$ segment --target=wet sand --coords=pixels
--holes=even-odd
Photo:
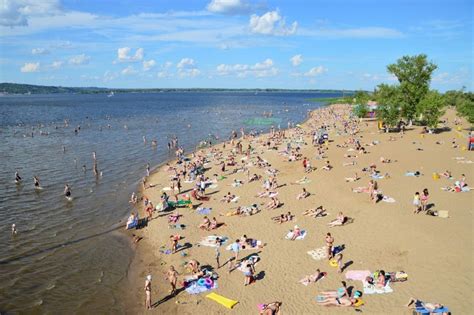
[[[276,210],[264,210],[250,217],[220,216],[239,206],[267,203],[269,199],[254,197],[262,189],[262,180],[268,177],[263,168],[251,167],[250,174],[256,173],[263,176],[261,181],[247,183],[246,173],[236,173],[219,182],[217,188],[205,190],[211,199],[202,205],[213,209],[209,216],[228,224],[210,232],[197,229],[203,216],[187,208],[180,208],[179,213],[185,216],[177,223],[187,225],[185,230],[168,229],[167,213],[155,213],[147,227],[132,233],[143,236],[128,275],[130,282],[130,292],[127,313],[144,313],[144,281],[147,274],[153,274],[152,303],[159,302],[151,313],[182,314],[223,314],[231,311],[205,297],[206,293],[190,295],[184,291],[173,297],[167,295],[170,287],[163,274],[170,265],[174,265],[180,274],[191,274],[182,265],[191,258],[215,268],[214,248],[194,246],[202,237],[214,234],[227,236],[234,240],[245,234],[249,237],[263,241],[266,245],[263,249],[242,251],[239,257],[258,252],[261,260],[256,266],[257,281],[249,286],[244,286],[244,274],[237,269],[228,275],[227,265],[215,271],[219,274],[218,288],[212,291],[239,302],[231,312],[238,314],[258,314],[257,304],[278,301],[283,301],[282,311],[287,314],[338,313],[354,312],[353,308],[326,308],[317,304],[315,298],[320,291],[337,289],[346,277],[328,264],[327,258],[316,262],[307,252],[325,245],[324,236],[330,231],[335,239],[335,245],[345,245],[343,262],[352,262],[345,270],[367,270],[406,271],[409,281],[390,284],[394,292],[386,294],[364,295],[365,304],[359,308],[369,314],[412,314],[404,305],[411,297],[447,305],[454,314],[468,314],[472,309],[473,252],[472,229],[472,192],[458,193],[442,191],[441,187],[452,185],[454,180],[432,178],[432,173],[450,170],[456,181],[464,172],[467,183],[472,184],[472,165],[462,161],[474,160],[473,153],[463,150],[469,125],[463,120],[460,132],[452,123],[455,114],[448,109],[449,125],[453,130],[435,134],[420,135],[421,127],[409,128],[403,137],[398,133],[379,133],[375,121],[362,122],[358,136],[363,144],[379,141],[375,146],[364,145],[368,153],[348,152],[348,148],[336,147],[348,139],[348,135],[337,135],[333,127],[329,132],[330,141],[326,159],[318,160],[308,134],[304,138],[307,145],[302,145],[302,152],[318,170],[305,174],[301,161],[290,162],[278,153],[287,147],[284,140],[278,151],[265,149],[253,139],[256,154],[251,156],[251,161],[258,155],[278,170],[278,198],[284,205]],[[381,174],[389,173],[390,177],[378,180],[379,187],[384,194],[395,199],[394,203],[379,202],[373,205],[366,193],[353,193],[352,188],[368,185],[370,177],[360,170],[374,162]],[[449,210],[448,219],[413,213],[412,201],[414,193],[428,187],[433,210]],[[170,173],[162,166],[147,181],[156,186],[141,192],[157,205],[163,188],[169,186]],[[169,236],[176,233],[185,237],[179,244],[188,243],[193,245],[184,257],[179,253],[164,256],[158,250],[163,244],[169,249]],[[309,233],[303,241],[289,241],[283,237],[296,224]],[[305,286],[297,282],[305,276],[314,273],[317,268],[329,274],[317,283]],[[329,216],[316,219],[302,215],[302,211],[322,205],[328,210]],[[353,222],[344,226],[329,228],[326,224],[334,219],[339,211],[352,218]],[[289,211],[297,216],[292,223],[274,224],[270,218]],[[229,191],[240,197],[237,203],[223,203],[219,200]],[[214,173],[220,174],[220,167],[212,161],[205,167],[212,167],[205,174],[211,178]],[[344,158],[344,154],[357,154],[355,166],[342,166],[353,159]],[[304,186],[311,194],[307,199],[295,200]],[[352,183],[344,181],[344,177],[352,177],[356,171],[362,179]],[[231,258],[230,252],[221,246],[221,262]],[[362,282],[348,280],[347,285],[362,291]],[[405,172],[419,170],[423,175],[419,177],[406,177]],[[290,184],[306,176],[312,182],[302,185]],[[309,133],[311,125],[320,123],[310,119],[302,125]],[[329,171],[321,170],[327,159],[335,167]],[[235,178],[246,182],[240,187],[230,186]],[[182,191],[188,191],[194,185],[183,182]],[[380,163],[380,157],[397,161],[389,164]],[[454,139],[460,145],[454,149],[450,142]],[[227,142],[224,158],[232,147]],[[344,106],[335,106],[334,110],[344,111]],[[242,140],[244,152],[249,140]],[[296,131],[287,131],[287,137]],[[243,156],[236,155],[237,162]]]

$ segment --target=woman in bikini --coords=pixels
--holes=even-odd
[[[323,206],[318,206],[317,208],[313,209],[306,210],[306,211],[301,214],[308,216],[311,216],[315,218],[320,217],[322,217],[326,215],[326,209],[323,208]]]
[[[340,226],[344,225],[347,220],[347,217],[341,212],[339,212],[339,213],[335,220],[332,221],[328,223],[329,227]]]
[[[151,305],[151,284],[152,276],[150,275],[149,274],[146,278],[145,287],[144,289],[146,294],[146,298],[145,305],[147,310],[151,310],[152,306]]]

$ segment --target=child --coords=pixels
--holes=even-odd
[[[421,198],[421,209],[422,211],[426,211],[428,209],[426,209],[428,201],[429,194],[428,189],[425,188],[423,191],[420,200]]]
[[[415,214],[419,213],[420,209],[420,196],[419,192],[416,192],[414,196],[413,203],[414,209],[413,213]]]

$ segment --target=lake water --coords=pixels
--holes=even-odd
[[[146,164],[157,165],[173,156],[168,153],[167,142],[174,136],[178,137],[179,143],[188,153],[211,134],[226,139],[232,130],[239,131],[243,125],[246,130],[267,131],[272,123],[286,129],[288,121],[296,123],[302,121],[309,110],[319,107],[321,103],[309,102],[308,98],[341,96],[337,94],[306,93],[192,92],[169,93],[100,95],[32,95],[0,97],[0,268],[0,311],[33,313],[123,313],[127,309],[121,298],[128,268],[133,256],[130,238],[121,232],[126,216],[132,211],[128,199],[146,172]],[[98,166],[103,175],[97,178],[92,171],[94,150],[97,154]],[[68,202],[62,194],[66,182],[71,188],[73,200]],[[43,190],[34,189],[32,176],[38,176]],[[15,170],[23,179],[21,186],[14,183]],[[262,112],[273,112],[272,121],[264,119]],[[18,233],[12,237],[11,224],[16,224]],[[156,139],[159,144],[155,148],[151,146],[151,139]]]

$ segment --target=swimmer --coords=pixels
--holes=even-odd
[[[22,178],[20,176],[18,172],[15,172],[15,182],[16,184],[20,184],[22,182]]]
[[[12,235],[16,235],[17,233],[16,225],[14,224],[12,224],[11,229],[11,231]]]
[[[65,184],[64,190],[64,194],[66,198],[66,199],[71,200],[72,200],[71,191],[70,186],[69,188],[68,184]]]
[[[34,185],[35,189],[42,189],[42,187],[40,185],[39,178],[36,176],[33,177]]]

